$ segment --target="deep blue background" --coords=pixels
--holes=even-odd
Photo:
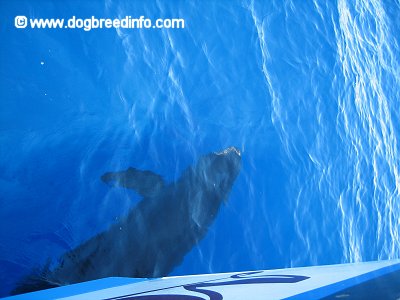
[[[0,271],[1,295],[5,295],[20,277],[104,229],[141,199],[135,193],[120,189],[111,189],[98,179],[105,172],[133,167],[155,171],[169,181],[179,178],[181,172],[201,155],[234,145],[243,152],[243,168],[232,191],[228,204],[223,207],[208,234],[172,273],[179,274],[236,271],[395,258],[399,258],[399,130],[400,68],[399,64],[400,6],[398,1],[300,1],[87,1],[0,1]],[[35,18],[112,18],[130,16],[151,18],[185,18],[185,29],[99,29],[90,31],[59,29],[15,29],[14,17],[19,15]]]

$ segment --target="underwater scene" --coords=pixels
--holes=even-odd
[[[371,0],[299,1],[295,0],[189,1],[130,1],[126,0],[54,1],[0,0],[0,297],[111,276],[148,278],[168,276],[245,271],[396,259],[400,256],[400,2]]]

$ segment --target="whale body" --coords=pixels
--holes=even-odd
[[[100,233],[63,255],[59,260],[59,264],[55,268],[46,267],[28,276],[21,281],[14,290],[12,294],[17,294],[112,276],[149,278],[166,276],[182,261],[184,257],[205,235],[216,216],[222,203],[227,200],[235,180],[241,168],[241,158],[240,151],[233,146],[220,152],[214,152],[200,157],[196,164],[186,169],[177,181],[167,184],[163,181],[162,177],[150,171],[143,171],[132,168],[122,171],[105,173],[101,178],[105,183],[134,190],[144,198],[118,222],[110,226],[108,230]]]

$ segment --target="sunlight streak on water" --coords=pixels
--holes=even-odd
[[[293,255],[291,266],[307,260],[314,264],[321,263],[324,251],[320,243],[326,243],[332,249],[336,248],[337,238],[341,241],[342,262],[352,262],[371,259],[376,256],[383,259],[399,257],[399,209],[396,201],[399,197],[399,147],[397,139],[399,131],[396,125],[397,107],[393,105],[393,97],[399,85],[398,45],[392,32],[384,8],[379,1],[358,1],[354,4],[345,0],[339,0],[337,7],[326,4],[324,8],[316,0],[313,7],[319,14],[306,14],[303,5],[290,1],[285,2],[285,7],[276,8],[274,2],[262,13],[258,2],[252,1],[246,6],[251,14],[257,31],[262,63],[262,69],[270,96],[271,106],[271,119],[278,133],[287,159],[285,164],[290,171],[290,179],[287,193],[292,210],[297,240],[293,240],[292,248],[297,254]],[[289,64],[293,72],[284,73],[275,67],[278,61],[283,61]],[[316,50],[315,46],[308,46],[309,40],[297,40],[294,31],[300,36],[307,36],[323,50]],[[334,64],[327,61],[326,51],[336,51]],[[331,76],[332,86],[321,87],[322,78],[329,81]],[[335,39],[323,41],[329,32],[334,33]],[[308,84],[306,76],[308,69],[311,75],[312,85]],[[301,19],[303,14],[307,16],[307,21],[296,23],[296,19]],[[304,60],[298,61],[292,53],[301,54]],[[330,111],[336,104],[337,110],[336,119]],[[294,74],[303,79],[302,85],[297,83]],[[349,162],[349,169],[343,166]],[[374,245],[372,252],[368,245]],[[285,40],[279,33],[284,32]],[[308,119],[303,117],[306,111]],[[312,96],[307,95],[307,88]],[[296,86],[300,92],[296,93]]]
[[[355,250],[360,247],[363,241],[358,238],[370,233],[371,228],[366,227],[357,229],[351,236],[344,233],[353,231],[354,226],[352,217],[360,213],[359,218],[363,218],[365,223],[374,223],[376,240],[381,247],[377,250],[381,259],[398,257],[400,252],[398,235],[399,227],[399,209],[395,199],[399,198],[399,173],[397,167],[399,163],[398,146],[395,127],[392,118],[395,107],[391,107],[390,100],[387,95],[388,81],[398,83],[398,64],[392,49],[395,42],[389,31],[389,26],[384,9],[379,1],[359,1],[353,3],[342,0],[338,2],[339,20],[338,26],[335,30],[337,36],[339,57],[342,62],[342,70],[348,94],[339,99],[339,105],[341,109],[339,118],[344,124],[343,139],[350,141],[346,146],[348,156],[355,161],[352,186],[354,191],[348,200],[354,199],[355,203],[344,210],[342,217],[342,241],[344,249],[350,248],[345,261],[360,261],[363,257]],[[368,184],[364,166],[373,170],[373,197],[368,197]],[[375,217],[371,219],[371,212]]]

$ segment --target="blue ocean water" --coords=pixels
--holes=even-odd
[[[155,171],[169,182],[176,179],[202,155],[231,146],[241,148],[243,165],[229,198],[205,237],[185,258],[171,275],[263,269],[400,258],[400,174],[399,168],[400,104],[400,2],[367,0],[307,1],[115,1],[22,1],[0,0],[0,283],[0,296],[6,295],[21,277],[105,229],[137,203],[141,198],[133,192],[108,187],[99,178],[105,172],[133,167]],[[126,16],[151,18],[184,18],[185,29],[100,29],[88,31],[76,29],[16,29],[13,24],[16,16],[35,18],[122,18]]]

